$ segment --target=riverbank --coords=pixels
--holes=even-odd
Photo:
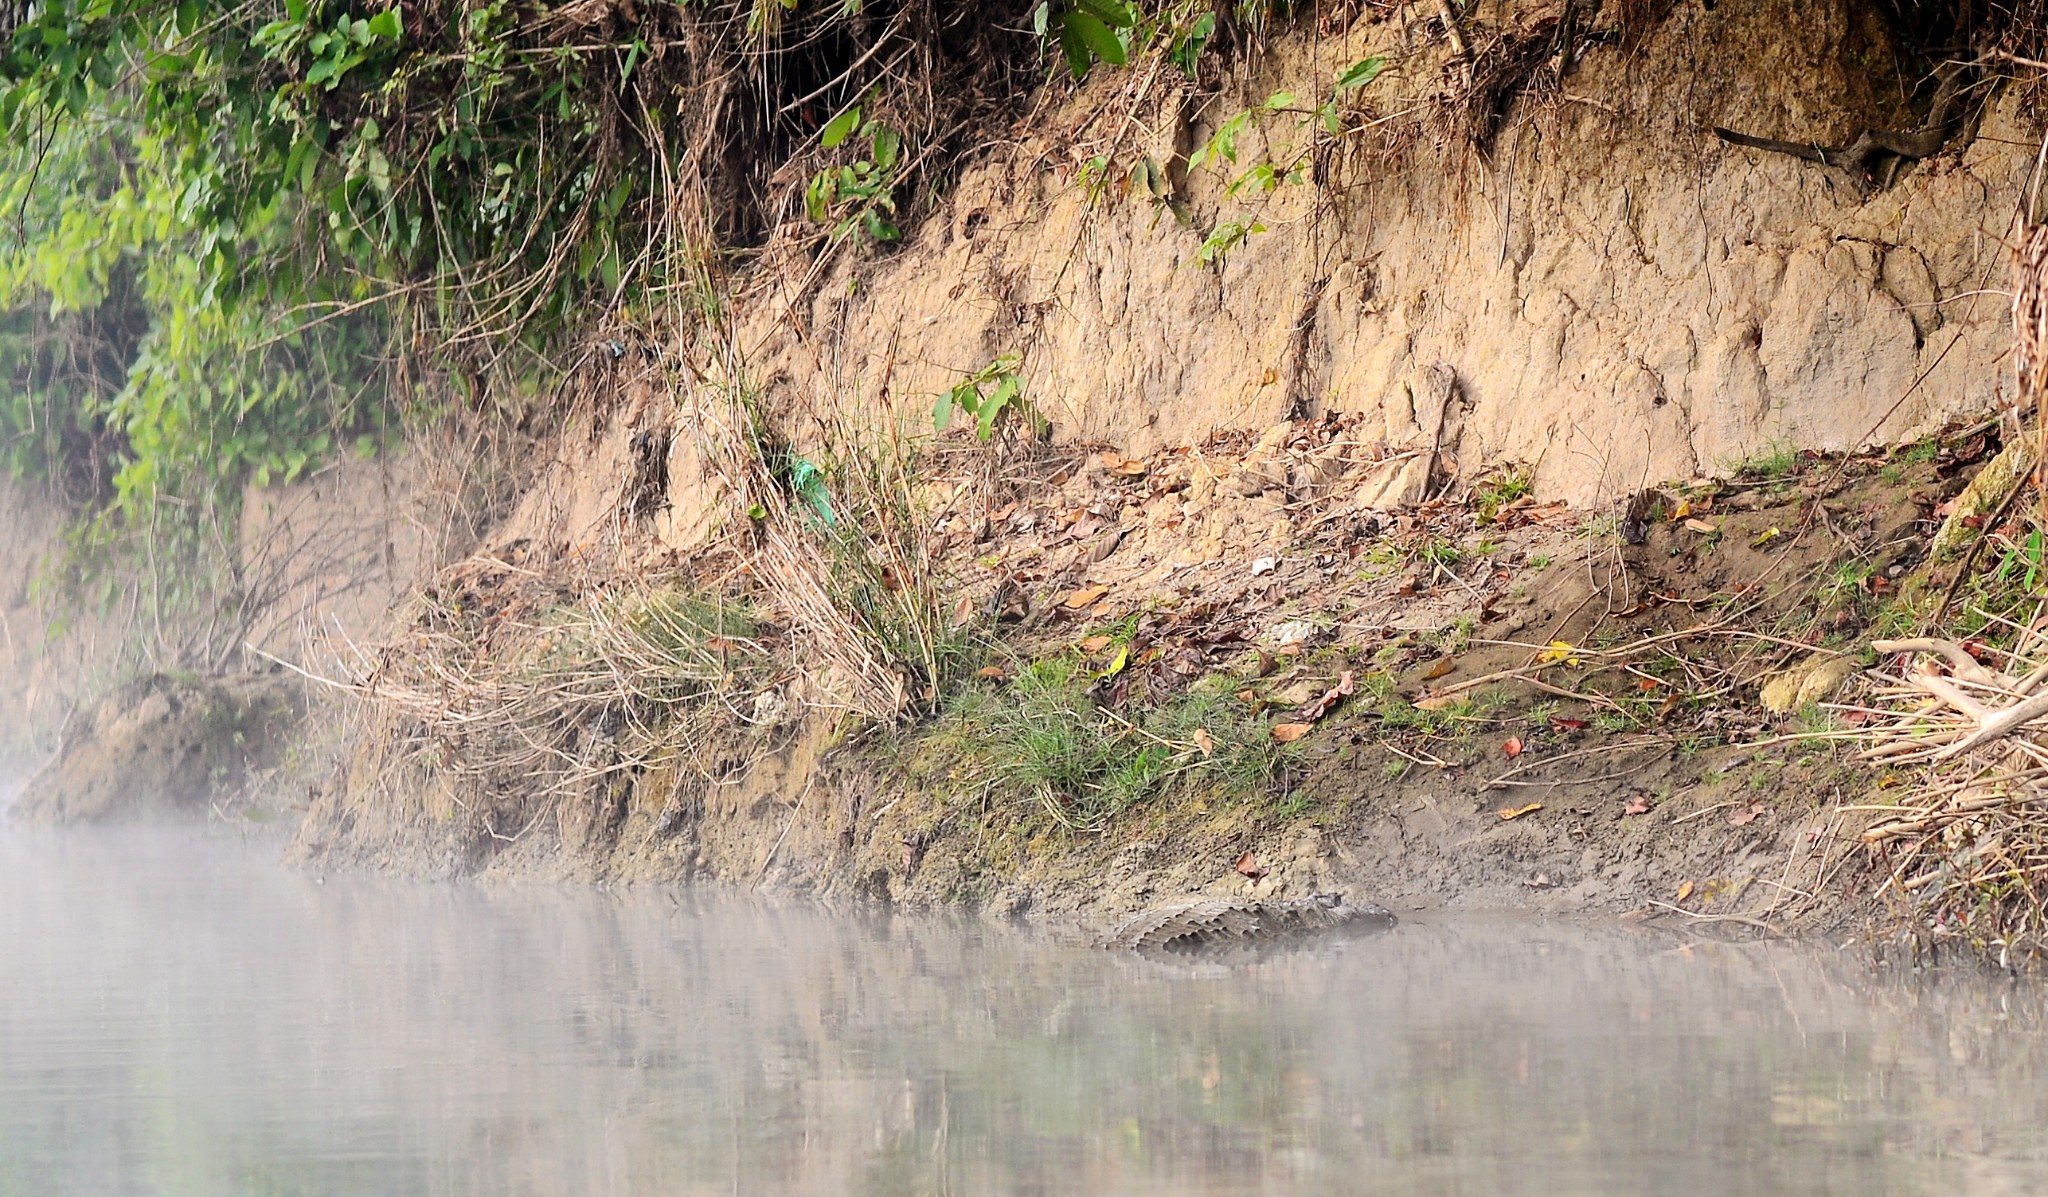
[[[1106,449],[1040,450],[984,491],[933,470],[919,485],[954,498],[924,558],[947,671],[934,691],[888,722],[846,708],[847,666],[778,614],[787,593],[738,546],[630,579],[538,567],[490,550],[443,574],[414,623],[353,686],[358,728],[349,765],[310,805],[292,850],[295,860],[448,875],[614,882],[703,878],[747,888],[944,906],[1103,928],[1139,907],[1191,893],[1295,897],[1332,890],[1401,907],[1612,912],[1762,931],[1844,932],[1891,924],[1880,894],[1888,864],[1858,840],[1885,779],[1839,740],[1853,729],[1871,639],[1910,630],[1911,607],[1900,604],[1949,501],[1997,450],[1994,429],[1859,458],[1780,453],[1713,480],[1652,489],[1605,513],[1536,502],[1512,473],[1478,481],[1461,498],[1376,508],[1355,477],[1383,463],[1346,457],[1342,424],[1325,421],[1130,460]]]
[[[1257,31],[1131,29],[1131,61],[1046,77],[1024,62],[955,130],[849,90],[829,117],[798,92],[757,173],[780,206],[692,243],[701,179],[632,203],[681,238],[627,270],[667,281],[593,305],[534,366],[499,375],[498,332],[407,380],[421,409],[408,457],[359,440],[364,459],[242,494],[239,540],[213,533],[235,620],[205,619],[205,665],[294,670],[320,696],[316,741],[245,789],[285,803],[299,860],[451,876],[719,882],[1103,925],[1141,904],[1193,892],[1295,897],[1330,888],[1393,904],[1609,911],[1768,931],[1883,927],[2003,949],[2048,933],[2042,781],[1983,721],[2037,686],[2041,534],[2018,501],[2037,379],[2044,242],[2027,230],[2039,127],[2026,21],[1969,64],[1942,60],[1959,41],[1871,2],[1590,6],[1505,0],[1424,14],[1382,5],[1282,14]],[[1922,128],[1879,172],[1784,151]],[[164,574],[149,556],[127,584],[132,638]],[[588,280],[623,265],[589,246],[548,255]],[[1875,649],[1932,628],[1952,641]]]

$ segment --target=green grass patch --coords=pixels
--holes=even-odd
[[[1096,681],[1081,653],[1069,652],[1024,664],[1012,681],[972,687],[957,695],[936,720],[922,755],[954,790],[994,791],[1015,800],[1034,802],[1061,825],[1076,830],[1096,827],[1128,809],[1178,794],[1196,794],[1233,804],[1268,798],[1286,749],[1273,743],[1267,722],[1229,692],[1229,678],[1215,675],[1158,702],[1129,701],[1119,710],[1100,705],[1090,688]]]

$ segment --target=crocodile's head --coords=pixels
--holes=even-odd
[[[1371,903],[1347,904],[1342,894],[1332,893],[1318,893],[1312,899],[1331,927],[1340,927],[1359,932],[1385,929],[1394,926],[1398,920],[1390,909]]]

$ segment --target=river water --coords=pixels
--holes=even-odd
[[[1596,923],[1416,916],[1388,935],[1226,967],[1170,967],[967,921],[841,914],[694,891],[605,892],[321,878],[275,865],[275,847],[214,836],[0,834],[0,1196],[68,1195],[1215,1194],[2014,1194],[2048,1192],[2048,1005],[2037,988],[1969,977],[1874,975],[1856,952],[1809,944],[1715,942]]]

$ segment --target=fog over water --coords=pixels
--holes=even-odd
[[[274,847],[199,833],[0,833],[0,1197],[82,1194],[1719,1194],[1989,1194],[2048,1192],[2048,1003],[2035,985],[1873,974],[1859,953],[1803,943],[1728,944],[1596,923],[1417,916],[1389,935],[1227,967],[1174,968],[976,922],[839,913],[708,892],[436,885],[298,873],[276,865]]]

